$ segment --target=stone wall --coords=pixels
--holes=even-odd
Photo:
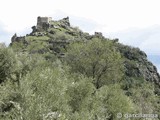
[[[50,17],[40,17],[40,15],[37,19],[37,30],[41,31],[42,30],[43,30],[45,26],[49,24],[50,21],[52,21],[52,18]]]

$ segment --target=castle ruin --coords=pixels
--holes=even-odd
[[[100,32],[95,32],[94,36],[100,38],[104,38],[103,34]]]
[[[37,30],[42,31],[40,30],[47,29],[48,26],[49,28],[49,24],[52,20],[52,17],[40,17],[40,15],[37,19],[37,27],[36,25]]]

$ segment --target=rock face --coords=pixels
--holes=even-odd
[[[62,19],[60,22],[64,24],[66,26],[70,26],[69,17],[67,15],[67,17]]]
[[[15,42],[20,42],[25,41],[25,36],[19,37],[18,38],[16,34],[14,34],[11,39],[12,43]]]
[[[128,77],[132,77],[145,79],[147,81],[153,82],[160,87],[160,76],[158,72],[157,73],[157,68],[149,61],[147,59],[147,55],[142,51],[138,48],[135,48],[123,45],[119,45],[121,46],[117,49],[119,49],[123,57],[124,55],[125,59],[125,62],[126,72],[125,72]]]
[[[12,36],[11,41],[14,42],[15,42],[17,38],[17,34],[16,33]]]

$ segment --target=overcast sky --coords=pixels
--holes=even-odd
[[[143,50],[150,56],[157,56],[159,59],[160,47],[160,12],[159,14],[160,8],[160,0],[2,0],[0,6],[0,42],[4,42],[8,44],[10,42],[10,38],[15,32],[19,35],[23,35],[31,31],[31,26],[36,25],[36,20],[37,16],[50,16],[54,19],[60,19],[63,17],[69,16],[70,18],[71,24],[75,26],[79,26],[79,28],[92,34],[95,31],[99,31],[103,33],[107,37],[115,38],[119,38],[120,42],[138,47]],[[160,66],[160,62],[156,62],[156,66]]]

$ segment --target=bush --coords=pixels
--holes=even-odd
[[[125,95],[123,90],[121,90],[119,85],[115,84],[115,85],[104,86],[98,90],[96,94],[96,98],[95,100],[97,103],[97,107],[98,105],[95,115],[97,119],[104,119],[115,120],[119,120],[119,118],[117,118],[117,114],[119,113],[123,114],[130,113],[130,114],[135,112],[136,110],[136,108],[135,108],[133,103],[131,99]]]
[[[17,63],[16,57],[14,51],[13,53],[12,49],[7,48],[3,48],[1,49],[0,50],[0,83],[1,83],[7,80],[8,79],[12,79],[12,75],[14,75]]]
[[[49,67],[46,62],[45,66],[45,68],[43,63],[43,66],[36,67],[32,72],[26,75],[23,79],[21,83],[21,90],[20,90],[23,96],[24,101],[22,105],[24,110],[22,115],[24,119],[38,120],[39,119],[46,118],[50,116],[50,115],[54,115],[52,117],[56,119],[60,119],[65,118],[65,115],[66,117],[68,112],[69,114],[70,109],[67,103],[68,102],[68,98],[66,92],[69,82],[67,78],[67,75],[65,75],[65,72],[61,67],[49,65],[51,66]]]

